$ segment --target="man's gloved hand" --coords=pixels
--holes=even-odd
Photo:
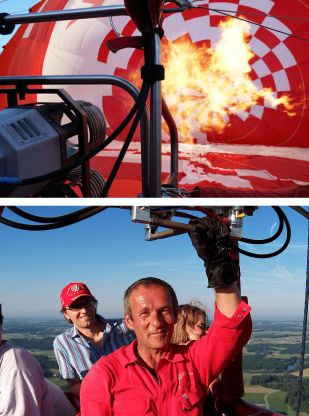
[[[189,233],[192,243],[197,252],[198,256],[204,261],[206,272],[208,279],[208,288],[220,288],[232,283],[238,278],[236,267],[233,261],[229,255],[229,231],[226,224],[225,224],[219,220],[209,217],[203,217],[205,218],[194,219],[189,222],[193,229]]]

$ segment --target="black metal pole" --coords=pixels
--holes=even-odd
[[[307,228],[308,229],[307,246],[307,258],[306,281],[305,295],[304,310],[303,328],[302,335],[302,342],[300,358],[299,368],[299,377],[298,390],[295,415],[297,416],[300,414],[300,410],[302,398],[303,373],[306,348],[306,341],[307,325],[308,311],[309,289],[309,222]],[[309,206],[307,212],[309,215]]]
[[[127,11],[125,6],[120,5],[118,6],[110,6],[87,8],[76,9],[60,10],[45,12],[36,12],[24,14],[14,15],[7,15],[2,17],[3,24],[15,24],[34,23],[39,22],[58,21],[65,20],[84,19],[100,17],[119,16],[128,15]]]
[[[149,166],[148,172],[150,192],[152,197],[161,197],[161,142],[162,108],[161,85],[161,81],[154,81],[151,86],[150,93],[150,133]],[[145,65],[150,67],[161,64],[161,60],[160,37],[156,30],[152,32],[143,35],[144,45],[144,49]]]

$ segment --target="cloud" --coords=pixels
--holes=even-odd
[[[239,246],[247,251],[255,253],[270,253],[279,249],[284,243],[285,242],[280,239],[280,241],[276,240],[275,242],[270,243],[266,245],[258,245],[243,243]],[[290,242],[288,246],[284,252],[286,255],[290,255],[291,253],[296,251],[298,255],[299,254],[305,255],[307,251],[307,245],[304,241],[304,243],[300,242]]]
[[[271,237],[274,233],[274,230],[277,225],[277,222],[276,222],[271,226],[270,231],[270,235]]]
[[[143,261],[130,263],[130,267],[135,268],[154,267],[158,267],[163,269],[167,271],[175,270],[180,271],[178,270],[191,269],[196,269],[200,267],[200,266],[199,262],[188,260],[171,259],[167,259],[166,261],[159,260],[149,261]]]

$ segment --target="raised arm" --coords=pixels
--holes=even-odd
[[[216,292],[216,304],[219,311],[227,317],[231,317],[236,310],[241,300],[238,286],[236,282],[238,277],[235,265],[229,254],[230,250],[229,243],[229,232],[226,224],[219,220],[209,217],[191,220],[192,229],[189,234],[193,245],[198,255],[204,262],[209,288],[214,288]]]

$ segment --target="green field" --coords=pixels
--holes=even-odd
[[[265,406],[265,399],[264,401],[265,394],[261,393],[246,393],[244,397],[244,401],[245,400],[251,403],[259,405]]]
[[[287,413],[288,411],[288,407],[286,403],[285,405],[285,401],[286,393],[282,391],[278,391],[270,395],[269,396],[268,398],[270,406],[271,409],[277,412],[282,412]]]

